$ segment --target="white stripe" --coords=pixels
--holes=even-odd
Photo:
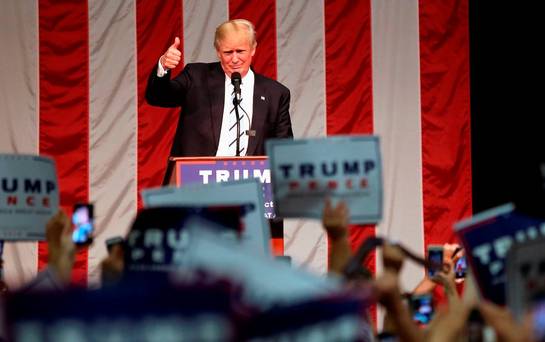
[[[291,89],[291,117],[295,138],[325,136],[325,90],[324,35],[323,8],[321,4],[311,0],[278,0],[276,5],[277,9],[277,60],[278,80]],[[285,220],[285,253],[291,256],[295,262],[319,273],[325,273],[327,269],[327,242],[320,222],[308,220]]]
[[[226,0],[184,0],[183,4],[184,24],[184,63],[201,62],[216,62],[218,59],[215,50],[213,46],[215,30],[217,26],[228,19],[228,5]]]
[[[378,226],[377,234],[397,240],[416,253],[423,254],[423,230],[422,175],[420,101],[419,26],[418,13],[418,0],[372,0],[372,51],[374,122],[374,132],[380,135],[384,169],[384,219]],[[402,274],[402,286],[410,291],[424,276],[423,268],[407,263]],[[377,261],[377,275],[381,272],[382,265]]]
[[[0,100],[2,106],[0,113],[0,152],[11,153],[23,153],[38,154],[38,148],[38,81],[37,77],[38,69],[38,28],[37,5],[34,1],[4,0],[0,2],[0,21],[3,27],[0,31],[0,43],[3,48],[0,57]],[[16,288],[33,278],[36,274],[37,268],[37,244],[33,242],[6,243],[4,254],[4,261],[5,279],[12,290]]]
[[[90,155],[89,160],[90,172],[90,200],[95,203],[96,237],[88,255],[89,279],[90,286],[97,284],[100,275],[98,267],[100,262],[106,255],[104,240],[117,235],[125,236],[136,213],[137,206],[136,189],[136,151],[137,137],[136,133],[137,119],[137,76],[134,71],[136,62],[135,21],[135,5],[133,0],[110,1],[106,0],[89,0],[90,88]]]

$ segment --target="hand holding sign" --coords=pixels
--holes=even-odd
[[[178,65],[181,60],[182,55],[178,48],[180,44],[180,40],[177,36],[174,41],[174,42],[160,58],[160,62],[164,69],[173,69]]]

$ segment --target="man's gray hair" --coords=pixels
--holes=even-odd
[[[254,25],[249,21],[245,19],[235,19],[224,22],[217,27],[215,33],[214,46],[218,51],[219,47],[219,42],[224,39],[228,31],[238,31],[242,29],[247,31],[249,39],[250,45],[253,47],[255,47],[257,43],[256,38],[256,34]]]

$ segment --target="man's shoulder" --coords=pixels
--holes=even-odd
[[[255,82],[260,84],[265,87],[273,89],[280,92],[288,92],[289,94],[289,88],[288,88],[278,81],[261,74],[254,72],[255,78]]]
[[[193,63],[187,63],[184,68],[185,70],[190,71],[201,72],[216,71],[221,70],[221,67],[219,62],[207,63],[200,62],[197,62]]]

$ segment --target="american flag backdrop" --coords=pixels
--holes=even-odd
[[[414,251],[423,253],[427,244],[453,240],[452,223],[471,214],[471,186],[468,0],[162,0],[1,0],[0,5],[0,120],[0,152],[21,153],[38,153],[55,157],[60,181],[62,205],[67,209],[75,202],[94,201],[98,229],[95,244],[77,255],[75,278],[81,283],[96,284],[99,278],[99,263],[106,254],[104,242],[107,238],[126,233],[140,205],[139,190],[160,185],[179,113],[178,109],[162,109],[149,106],[144,99],[145,81],[158,58],[178,35],[182,41],[184,62],[216,62],[213,40],[215,26],[230,18],[247,18],[256,24],[258,45],[254,63],[255,71],[276,79],[291,89],[291,117],[296,138],[344,134],[374,133],[380,135],[384,169],[384,219],[375,227],[353,227],[351,236],[354,246],[370,235],[379,234],[401,242]],[[318,221],[287,220],[285,230],[285,254],[292,256],[294,263],[323,274],[327,267],[327,241]],[[7,243],[4,254],[6,279],[13,288],[30,279],[47,261],[45,244],[28,243]],[[424,276],[424,270],[409,264],[404,271],[404,287],[411,288]],[[379,270],[378,257],[368,264]]]

